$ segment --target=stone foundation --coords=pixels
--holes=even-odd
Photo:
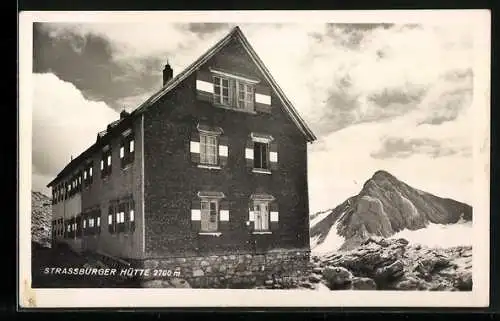
[[[149,270],[149,275],[142,279],[148,280],[185,279],[192,288],[253,288],[266,285],[279,285],[277,287],[286,287],[287,282],[293,283],[297,278],[310,272],[310,252],[302,250],[282,250],[258,254],[216,255],[193,257],[176,257],[147,259],[139,263],[142,268]]]

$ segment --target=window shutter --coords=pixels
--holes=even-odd
[[[112,203],[109,207],[108,213],[108,230],[110,234],[116,233],[114,228],[116,221],[116,219],[113,206]],[[110,221],[109,218],[111,215],[111,224],[109,224]]]
[[[250,138],[248,138],[246,144],[245,150],[245,154],[246,164],[247,168],[253,168],[254,166],[254,143],[252,139]]]
[[[219,163],[221,167],[223,167],[227,165],[228,159],[229,150],[228,141],[228,137],[224,135],[220,135],[222,136],[219,136],[219,144],[218,148],[219,158]]]
[[[214,92],[214,88],[212,76],[210,72],[201,70],[197,72],[196,85],[196,93],[197,99],[204,101],[211,102],[212,102]]]
[[[196,164],[200,164],[200,135],[198,131],[193,131],[191,134],[190,146],[189,147],[191,157],[191,161]]]
[[[201,203],[199,199],[193,199],[192,201],[190,213],[191,223],[192,230],[197,232],[201,230]]]
[[[118,228],[118,232],[125,232],[125,226],[126,228],[125,221],[125,212],[127,211],[127,207],[125,202],[124,204],[123,200],[118,206],[119,220]]]
[[[219,203],[219,226],[220,230],[227,230],[229,229],[230,215],[229,202],[226,200],[221,200]]]
[[[101,219],[100,215],[101,215],[100,209],[99,209],[95,211],[95,215],[94,216],[96,219],[97,220],[96,225],[97,226],[96,229],[96,233],[99,234],[100,234],[101,230]]]
[[[272,231],[278,230],[279,226],[279,215],[278,202],[279,201],[275,200],[270,203],[270,227]]]
[[[254,205],[252,200],[250,200],[248,204],[248,214],[247,221],[249,224],[247,227],[249,231],[253,231],[255,227],[255,216],[253,207]]]
[[[87,219],[88,215],[87,213],[83,213],[82,216],[82,220],[83,236],[85,236],[89,234],[89,228],[88,221]]]
[[[129,203],[128,212],[127,214],[126,212],[128,223],[129,221],[129,230],[130,232],[134,232],[135,230],[135,223],[136,217],[135,204],[134,199],[130,199]]]
[[[255,90],[255,110],[258,112],[267,113],[271,113],[271,93],[270,88],[266,86],[261,84],[257,84]]]
[[[278,153],[278,148],[277,143],[273,141],[274,142],[270,142],[270,147],[269,158],[271,169],[272,170],[277,170],[278,168],[278,160],[279,162]]]

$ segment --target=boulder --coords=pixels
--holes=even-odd
[[[190,284],[184,279],[180,278],[173,278],[168,280],[171,285],[171,287],[176,288],[191,288]]]
[[[345,268],[336,266],[338,267],[327,267],[323,270],[322,275],[328,287],[333,290],[349,289],[351,286],[353,275],[350,271]]]
[[[377,286],[374,280],[370,278],[362,277],[355,277],[353,278],[352,279],[352,289],[357,290],[376,290]]]
[[[309,276],[308,280],[313,283],[318,283],[322,280],[321,279],[318,275],[314,274],[313,274]]]
[[[460,273],[457,275],[453,285],[456,288],[461,291],[472,291],[473,282],[472,279],[472,273],[470,272],[462,272],[464,273]]]
[[[388,281],[397,279],[404,275],[404,265],[402,261],[398,260],[393,263],[389,265],[376,269],[374,277],[379,281]]]

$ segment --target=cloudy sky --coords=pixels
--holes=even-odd
[[[364,182],[378,169],[384,169],[413,186],[440,195],[471,203],[473,147],[471,132],[473,85],[473,38],[468,25],[384,24],[318,24],[305,25],[293,24],[238,24],[274,77],[318,137],[318,141],[309,146],[309,180],[311,211],[333,207],[360,190]],[[93,143],[97,132],[117,117],[121,109],[133,110],[161,86],[161,70],[167,59],[177,74],[231,29],[235,24],[218,24],[194,23],[172,24],[156,23],[85,23],[81,24],[39,23],[34,25],[33,69],[34,85],[33,128],[33,189],[49,193],[45,186],[68,161]]]

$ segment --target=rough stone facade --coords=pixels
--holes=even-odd
[[[308,251],[289,251],[275,251],[262,254],[219,255],[184,257],[176,257],[148,259],[141,262],[141,267],[150,271],[150,276],[143,279],[152,280],[175,278],[185,279],[193,288],[253,288],[265,285],[281,286],[311,272],[309,261],[310,255]],[[154,275],[163,272],[163,276]]]
[[[144,115],[144,168],[145,230],[145,243],[146,257],[157,257],[187,255],[198,256],[244,252],[257,253],[277,248],[294,249],[309,249],[309,213],[307,177],[307,141],[285,111],[276,95],[271,95],[271,111],[253,114],[214,107],[210,102],[197,100],[195,85],[197,76],[193,74],[152,106]],[[227,163],[224,167],[212,170],[198,167],[191,161],[189,152],[190,138],[198,123],[222,128],[227,139],[229,149]],[[221,230],[220,236],[202,235],[193,229],[190,215],[191,205],[198,191],[204,190],[223,192],[229,205],[229,221]],[[269,175],[254,173],[245,165],[245,145],[252,132],[271,134],[278,146],[278,168]],[[279,224],[272,233],[259,235],[250,233],[245,224],[248,219],[249,200],[252,193],[266,193],[274,196],[279,210]],[[265,78],[238,43],[234,42],[213,58],[206,65],[261,79]]]

